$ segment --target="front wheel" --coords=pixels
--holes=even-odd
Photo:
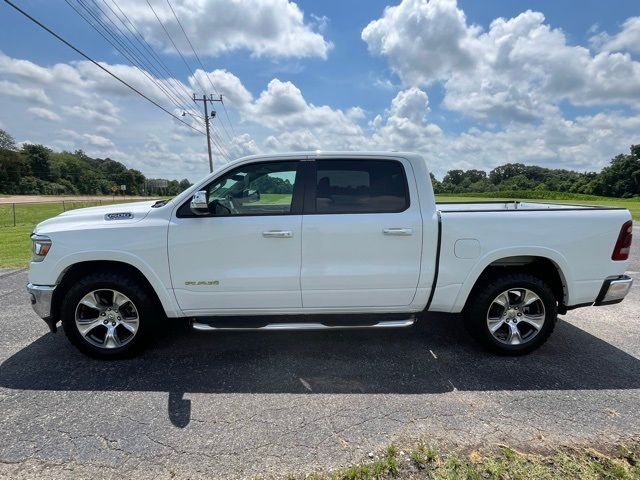
[[[127,275],[113,272],[91,274],[82,279],[70,288],[65,297],[62,307],[62,323],[66,336],[80,351],[95,358],[110,359],[121,358],[130,356],[139,350],[147,340],[148,332],[156,314],[155,303],[144,287],[140,285]]]
[[[475,339],[494,352],[506,355],[519,355],[528,353],[542,345],[548,338],[554,329],[557,318],[557,303],[551,288],[541,279],[533,275],[525,273],[513,273],[491,279],[488,284],[475,290],[464,313],[466,325]]]

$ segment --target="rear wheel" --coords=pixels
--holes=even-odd
[[[62,304],[62,322],[65,333],[71,342],[82,352],[95,358],[123,358],[136,353],[146,342],[150,329],[150,325],[157,313],[154,300],[145,289],[127,275],[120,273],[105,272],[92,274],[82,279],[69,289]]]
[[[553,331],[557,318],[557,306],[555,297],[551,289],[542,279],[528,273],[514,273],[492,279],[485,286],[475,289],[469,304],[465,311],[465,323],[475,339],[494,352],[507,355],[518,355],[530,352],[544,343]]]

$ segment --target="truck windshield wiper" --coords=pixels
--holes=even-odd
[[[152,205],[152,208],[158,208],[164,206],[168,203],[169,199],[164,199],[166,200],[159,200]]]

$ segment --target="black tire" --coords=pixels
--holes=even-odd
[[[61,308],[62,326],[69,341],[83,353],[94,358],[103,359],[115,359],[128,358],[139,352],[151,336],[154,320],[161,316],[156,300],[144,285],[127,274],[118,272],[103,272],[90,274],[76,282],[66,293]],[[76,309],[81,299],[91,291],[102,290],[116,290],[128,297],[134,305],[137,315],[137,331],[122,346],[110,348],[103,348],[95,345],[81,334],[76,323]]]
[[[551,288],[541,279],[528,273],[509,273],[504,275],[489,278],[484,285],[474,288],[463,315],[466,327],[472,336],[485,347],[494,353],[513,356],[526,354],[540,347],[549,337],[554,330],[557,319],[557,301]],[[527,340],[515,345],[505,343],[497,338],[491,333],[488,323],[489,308],[495,308],[494,300],[504,292],[511,290],[528,289],[538,296],[544,307],[544,312],[538,311],[539,315],[544,315],[544,322],[539,330]],[[518,324],[526,328],[530,336],[534,331],[528,323]],[[501,328],[506,326],[508,335],[509,324],[505,323]]]

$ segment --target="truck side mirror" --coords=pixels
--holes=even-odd
[[[196,215],[206,215],[210,213],[209,208],[207,201],[207,190],[200,190],[195,193],[192,198],[190,204],[190,211]]]

